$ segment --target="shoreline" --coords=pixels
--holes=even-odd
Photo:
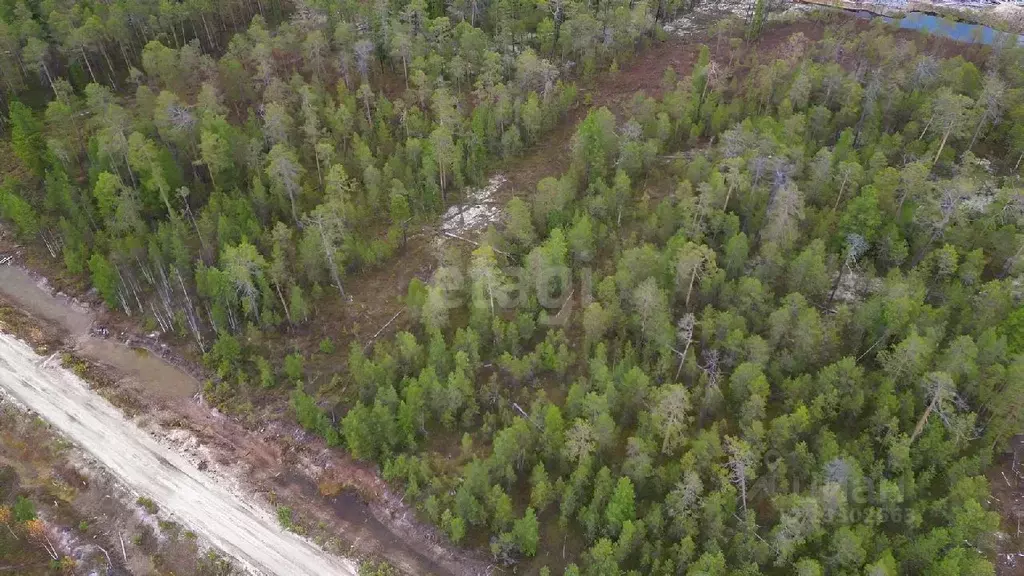
[[[856,12],[865,12],[876,16],[892,18],[901,18],[910,13],[915,12],[950,19],[957,22],[989,27],[999,32],[1014,34],[1024,34],[1024,26],[1005,18],[996,12],[1003,6],[1019,10],[1024,18],[1024,5],[1016,6],[1009,4],[940,4],[932,2],[910,1],[898,8],[877,2],[861,2],[854,0],[792,0],[792,3]]]

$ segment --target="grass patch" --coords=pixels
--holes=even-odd
[[[154,515],[158,513],[159,509],[158,505],[151,499],[145,496],[141,496],[137,499],[136,503],[143,508],[149,513]]]

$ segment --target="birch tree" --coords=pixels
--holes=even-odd
[[[932,115],[925,129],[925,133],[933,122],[942,134],[939,147],[931,163],[937,162],[948,141],[951,136],[955,138],[963,136],[969,121],[969,115],[973,102],[969,97],[952,92],[947,86],[939,89],[932,103]]]
[[[301,165],[294,150],[285,143],[274,145],[270,152],[266,169],[266,173],[271,182],[271,186],[275,193],[286,196],[289,202],[293,221],[299,224],[298,211],[297,207],[298,197],[301,192],[301,180],[305,170]]]
[[[324,202],[318,206],[304,218],[303,223],[319,240],[321,252],[325,259],[328,271],[335,286],[344,299],[346,295],[341,279],[341,272],[339,262],[343,256],[341,251],[343,242],[348,231],[351,208],[347,199],[352,187],[341,165],[334,165],[329,173]]]
[[[690,418],[689,412],[691,407],[688,392],[682,384],[672,384],[662,387],[658,392],[658,399],[652,412],[653,423],[662,439],[661,450],[663,454],[670,455],[685,442],[685,434]]]
[[[290,139],[290,135],[293,129],[293,120],[285,105],[277,102],[270,102],[265,105],[263,113],[263,118],[264,122],[263,133],[270,145],[275,147],[282,144],[287,145]]]
[[[804,204],[802,195],[795,182],[789,182],[777,189],[769,203],[767,217],[767,222],[761,233],[763,241],[776,243],[783,247],[789,246],[799,234],[798,226],[804,215]]]
[[[657,284],[654,278],[648,278],[635,287],[632,293],[632,299],[635,313],[634,321],[643,340],[657,349],[668,345],[671,340],[672,331],[668,314],[668,303],[664,292]]]
[[[994,124],[998,122],[1003,112],[1006,90],[1006,86],[1002,79],[996,74],[992,73],[987,76],[981,93],[975,104],[978,121],[967,150],[972,150],[983,128],[990,123]]]
[[[216,177],[228,170],[232,164],[230,145],[220,134],[211,130],[203,129],[200,135],[200,162],[206,166],[211,178],[215,190],[218,186]]]
[[[289,323],[292,320],[289,303],[285,300],[284,289],[292,281],[290,264],[294,259],[294,249],[293,230],[282,222],[277,222],[272,230],[270,235],[271,251],[271,259],[267,271],[268,278],[273,285]]]
[[[44,41],[35,37],[29,37],[26,42],[21,55],[23,61],[34,66],[37,71],[42,72],[45,76],[47,83],[56,94],[54,86],[54,78],[51,73],[48,61],[50,57],[50,46]]]
[[[960,413],[967,410],[966,401],[958,394],[956,385],[948,373],[942,372],[929,372],[923,378],[921,384],[927,404],[910,437],[911,444],[923,432],[931,417],[937,417],[947,429],[954,440],[958,444],[975,438],[976,434],[973,424],[973,415],[966,417]]]
[[[451,130],[443,126],[439,126],[432,131],[430,135],[430,141],[435,161],[437,162],[441,190],[443,196],[448,187],[450,179],[450,175],[454,167],[456,159],[456,148],[452,136]]]
[[[676,284],[681,291],[685,285],[684,305],[688,309],[693,288],[697,280],[716,269],[716,254],[713,249],[705,245],[688,242],[679,252],[676,262]]]
[[[748,483],[756,478],[756,457],[750,445],[744,440],[731,436],[725,436],[725,450],[728,455],[728,466],[731,473],[731,480],[739,489],[744,516],[747,514],[747,493]]]
[[[504,282],[503,275],[498,267],[494,249],[487,243],[481,245],[473,252],[469,271],[469,275],[472,281],[472,296],[474,304],[477,308],[489,310],[490,316],[494,315],[496,305],[500,307],[504,304],[504,296],[502,289]]]
[[[264,280],[266,262],[255,246],[244,241],[238,245],[225,247],[221,255],[221,265],[229,280],[234,286],[237,296],[242,305],[243,313],[253,319],[258,318],[260,310],[259,303],[260,288]]]

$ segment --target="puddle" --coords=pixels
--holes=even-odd
[[[19,308],[47,321],[57,324],[75,336],[87,335],[94,319],[87,307],[53,295],[46,280],[36,278],[24,269],[16,266],[4,265],[0,267],[0,295]]]
[[[940,36],[961,42],[991,45],[1008,41],[1016,41],[1017,45],[1024,46],[1024,35],[1015,34],[999,31],[987,26],[955,21],[931,14],[920,12],[908,12],[905,17],[895,18],[884,16],[877,16],[867,11],[861,11],[856,14],[862,18],[868,19],[879,18],[886,22],[893,23],[903,29],[914,30]]]
[[[991,3],[987,2],[939,1],[928,3],[913,3],[902,0],[880,1],[832,0],[793,0],[798,3],[803,3],[827,10],[841,10],[852,13],[859,18],[867,20],[880,19],[904,29],[917,31],[950,39],[959,42],[989,45],[1008,43],[1024,47],[1024,34],[1006,32],[984,25],[958,21],[929,12],[929,8],[954,8],[967,14],[974,13],[1002,20],[1012,27],[1024,25],[1024,10],[1013,3]]]
[[[98,337],[89,334],[95,318],[88,307],[73,300],[59,295],[54,295],[45,279],[39,279],[24,269],[16,266],[0,266],[0,297],[33,316],[58,325],[71,334],[76,344],[75,349],[77,353],[90,360],[113,369],[123,376],[122,381],[133,386],[145,394],[154,394],[162,398],[173,399],[191,397],[199,388],[199,383],[195,378],[156,355],[144,349],[130,347],[117,340]]]
[[[199,390],[199,382],[190,375],[157,356],[144,349],[131,348],[118,341],[88,336],[78,340],[76,348],[79,353],[89,358],[117,369],[128,383],[143,388],[144,392],[157,394],[164,398],[187,398],[192,396]]]

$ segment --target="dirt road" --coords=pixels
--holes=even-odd
[[[225,488],[212,478],[126,420],[119,410],[91,390],[73,373],[59,366],[57,360],[40,357],[26,344],[9,335],[0,333],[0,389],[19,403],[31,409],[92,455],[127,485],[152,500],[190,529],[206,537],[211,543],[256,572],[284,576],[355,576],[358,571],[355,563],[328,554],[302,538],[281,529],[269,513]]]

